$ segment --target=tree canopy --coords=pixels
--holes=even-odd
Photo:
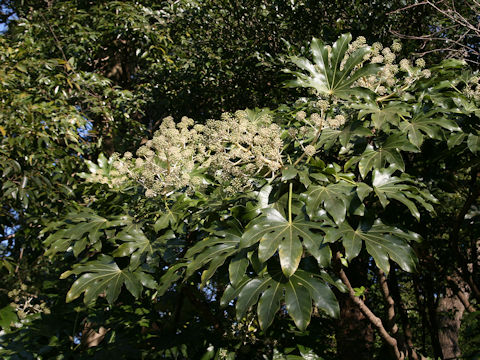
[[[473,359],[479,356],[480,244],[479,208],[480,184],[480,87],[478,71],[478,3],[473,2],[337,1],[327,2],[305,1],[62,1],[0,1],[5,32],[0,35],[0,167],[1,178],[0,243],[0,357],[7,359],[76,359],[117,357],[121,359]]]

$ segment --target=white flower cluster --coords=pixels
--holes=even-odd
[[[426,64],[424,59],[420,58],[415,61],[414,67],[408,59],[403,59],[396,63],[397,55],[401,50],[402,46],[400,42],[394,41],[390,47],[384,47],[381,43],[377,42],[371,45],[371,52],[365,56],[364,61],[368,61],[373,64],[379,64],[383,65],[382,69],[377,75],[373,75],[361,78],[355,82],[354,86],[358,86],[370,89],[380,95],[385,95],[390,92],[395,86],[405,87],[411,84],[416,80],[422,78],[429,78],[431,74],[430,70],[424,68]],[[360,47],[367,46],[362,36],[350,44],[350,53]],[[406,73],[406,76],[399,76],[400,71]]]
[[[231,184],[225,189],[229,194],[252,186],[251,178],[261,173],[274,173],[283,166],[281,154],[283,143],[280,137],[281,133],[280,127],[272,122],[271,116],[265,114],[253,119],[249,117],[247,111],[238,111],[234,114],[223,114],[221,120],[208,120],[203,130],[206,161],[202,166],[207,167],[209,172],[221,183]]]
[[[195,168],[196,162],[204,160],[196,150],[198,145],[202,141],[202,137],[194,126],[194,121],[187,117],[183,117],[179,123],[175,124],[173,117],[167,117],[163,121],[158,130],[155,132],[154,137],[137,150],[137,158],[133,159],[133,154],[126,152],[124,156],[125,161],[116,161],[114,164],[120,173],[124,173],[141,183],[146,189],[146,197],[153,197],[162,194],[164,195],[172,190],[187,187],[192,183],[192,178],[191,173]]]
[[[469,78],[467,83],[463,90],[463,92],[468,98],[473,99],[477,101],[480,101],[480,77],[476,76],[473,76]]]
[[[308,120],[305,111],[301,111],[296,114],[296,119],[298,120],[302,119],[304,123],[308,125],[312,128],[321,130],[327,128],[331,128],[336,129],[344,125],[346,121],[345,116],[340,114],[335,116],[334,118],[329,117],[325,117],[322,110],[322,114],[316,113],[311,114]],[[301,127],[300,133],[306,133],[309,131],[304,130],[304,132]]]
[[[154,197],[158,195],[166,195],[172,191],[181,189],[192,190],[207,184],[198,174],[206,172],[224,186],[226,192],[232,193],[244,190],[253,185],[251,177],[276,171],[283,165],[281,154],[283,144],[280,138],[281,130],[277,125],[272,123],[269,115],[263,115],[251,120],[246,111],[239,111],[234,114],[223,114],[221,120],[209,120],[205,125],[195,124],[192,119],[185,117],[176,125],[172,117],[165,118],[153,138],[138,149],[136,159],[128,151],[121,159],[118,155],[113,164],[120,174],[124,174],[137,181],[146,187],[146,197]]]
[[[46,301],[40,300],[35,294],[28,292],[28,287],[23,283],[20,288],[12,290],[7,294],[9,298],[13,300],[13,301],[10,305],[16,309],[17,315],[21,321],[29,315],[34,314],[43,313],[48,315],[51,312],[47,305]]]

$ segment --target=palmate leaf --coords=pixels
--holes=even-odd
[[[361,119],[370,114],[373,126],[377,129],[382,129],[386,123],[398,126],[401,116],[408,117],[410,114],[410,108],[407,104],[400,102],[393,102],[393,101],[382,107],[381,107],[376,103],[372,102],[368,102],[363,104],[354,104],[352,107],[360,110],[358,114],[358,118]]]
[[[346,221],[338,226],[339,227],[327,229],[326,234],[325,241],[330,242],[335,242],[341,239],[345,248],[346,258],[351,259],[355,258],[360,253],[362,246],[362,241],[365,242],[366,250],[373,258],[377,266],[387,274],[390,269],[389,258],[398,263],[403,270],[410,272],[415,270],[417,263],[417,259],[415,253],[408,243],[410,241],[420,241],[420,235],[410,232],[405,232],[395,227],[388,226],[377,220],[371,227],[361,224],[355,231]]]
[[[202,287],[212,277],[219,267],[223,265],[230,256],[229,273],[231,282],[237,284],[244,274],[249,264],[249,261],[244,252],[239,252],[239,246],[241,238],[238,234],[233,231],[216,230],[209,236],[198,242],[187,251],[181,261],[169,267],[166,273],[161,277],[158,291],[160,296],[164,294],[173,283],[182,278],[186,280],[201,268],[207,267],[201,274]]]
[[[73,252],[76,257],[89,245],[92,246],[97,250],[101,249],[101,242],[99,241],[105,230],[115,227],[125,226],[131,224],[131,218],[126,215],[113,217],[109,220],[96,214],[94,211],[86,209],[79,212],[68,214],[64,220],[54,224],[57,228],[62,225],[65,227],[48,236],[44,243],[47,248],[46,255],[55,255],[56,253],[66,251],[73,243]],[[48,228],[42,232],[46,232],[52,229]]]
[[[372,136],[371,130],[363,126],[362,122],[358,121],[351,121],[344,126],[342,130],[327,128],[323,129],[318,142],[318,146],[323,147],[327,150],[329,149],[339,141],[342,147],[346,148],[352,145],[353,143],[364,140],[367,137]]]
[[[215,231],[212,235],[198,242],[186,252],[184,259],[187,263],[186,268],[186,278],[190,277],[193,273],[208,264],[208,268],[204,270],[201,276],[202,284],[212,277],[217,269],[224,264],[228,258],[235,255],[238,251],[241,238],[237,233],[230,231]]]
[[[65,279],[71,275],[81,275],[73,284],[66,297],[67,302],[73,301],[84,293],[84,303],[88,305],[92,303],[97,297],[104,295],[108,302],[111,304],[117,299],[121,291],[123,284],[135,298],[139,297],[144,286],[152,289],[157,286],[155,280],[148,274],[138,269],[133,272],[126,269],[120,269],[111,256],[104,255],[100,255],[98,259],[82,264],[74,265],[73,269],[65,272],[61,275],[61,279]]]
[[[221,305],[225,306],[237,297],[236,309],[237,319],[242,319],[247,311],[254,305],[258,303],[257,312],[260,325],[263,330],[267,329],[273,321],[275,315],[283,302],[287,311],[300,330],[305,330],[310,321],[313,303],[332,317],[339,317],[339,305],[330,287],[318,276],[302,270],[298,270],[288,278],[283,275],[280,269],[270,270],[261,277],[253,278],[244,277],[237,287],[229,285],[222,296]]]
[[[318,147],[323,147],[327,150],[331,148],[336,142],[342,132],[343,131],[336,129],[326,128],[322,130],[318,143]]]
[[[183,195],[176,197],[174,204],[163,212],[157,220],[154,225],[154,230],[157,232],[164,229],[169,228],[175,230],[178,225],[183,223],[179,220],[181,220],[185,214],[188,207],[195,204],[195,201]]]
[[[359,166],[359,170],[362,178],[365,178],[372,168],[381,169],[388,163],[395,168],[403,172],[405,169],[405,165],[400,150],[412,152],[418,152],[419,150],[416,146],[412,145],[404,135],[400,134],[393,134],[386,139],[384,143],[383,143],[375,149],[372,145],[368,145],[363,153],[360,157]]]
[[[391,176],[397,170],[393,167],[388,168],[374,171],[372,178],[374,191],[384,208],[388,205],[391,199],[396,200],[404,204],[410,211],[413,216],[418,220],[420,220],[420,213],[413,200],[417,201],[419,203],[426,209],[432,213],[434,210],[430,202],[434,203],[439,201],[426,190],[421,190],[416,186],[414,181],[404,174],[401,177]]]
[[[413,117],[409,119],[404,118],[399,125],[399,129],[403,132],[408,134],[409,141],[418,148],[420,148],[424,140],[424,134],[433,139],[441,139],[440,129],[443,128],[452,132],[455,131],[459,131],[460,129],[453,120],[448,119],[438,110],[434,110],[424,113],[417,104],[414,108],[415,111]]]
[[[333,44],[330,57],[326,46],[319,39],[313,38],[311,45],[311,52],[313,56],[314,64],[307,59],[298,57],[292,57],[291,60],[294,64],[307,73],[297,71],[285,70],[285,72],[294,74],[297,78],[286,83],[287,86],[294,87],[303,87],[314,88],[319,94],[328,96],[333,95],[342,98],[350,98],[351,96],[364,97],[373,97],[374,94],[368,89],[359,87],[352,87],[355,81],[363,77],[375,74],[380,70],[381,66],[377,64],[369,64],[358,69],[355,68],[364,61],[364,56],[372,50],[368,47],[364,47],[357,50],[349,56],[342,68],[341,65],[352,38],[351,34],[344,34]]]
[[[114,238],[116,242],[123,242],[112,254],[115,257],[119,257],[130,256],[130,269],[136,269],[140,264],[140,262],[144,260],[146,256],[153,254],[154,250],[150,241],[143,232],[139,224],[132,224],[117,234]]]
[[[329,262],[330,251],[329,248],[323,246],[323,236],[312,232],[311,229],[321,229],[321,224],[308,221],[301,215],[290,222],[286,219],[275,209],[272,208],[262,209],[262,215],[249,223],[246,230],[242,236],[240,244],[240,248],[247,248],[259,242],[258,255],[260,261],[264,262],[271,258],[278,250],[282,271],[287,277],[292,275],[297,269],[303,254],[303,244],[311,254],[321,263]]]
[[[260,215],[262,209],[268,207],[269,201],[269,197],[272,190],[272,186],[268,184],[261,188],[258,192],[254,192],[255,197],[255,201],[249,201],[244,205],[240,205],[234,206],[231,210],[232,214],[236,219],[240,219],[244,220],[249,221],[255,218]],[[294,170],[296,176],[297,172],[294,167],[290,167],[290,169]]]
[[[351,200],[351,194],[354,188],[353,185],[344,181],[340,181],[340,182],[324,186],[322,185],[313,185],[308,188],[306,195],[306,210],[308,215],[312,218],[319,209],[323,207],[332,217],[337,224],[341,223],[345,220],[346,212]]]
[[[100,153],[98,157],[97,164],[89,160],[84,160],[89,169],[89,173],[84,172],[78,173],[78,176],[86,180],[94,183],[97,182],[96,176],[101,175],[106,182],[105,183],[111,188],[116,188],[120,187],[120,183],[113,181],[116,178],[118,178],[118,175],[113,175],[115,171],[114,162],[114,158],[109,156],[108,160],[103,153]]]

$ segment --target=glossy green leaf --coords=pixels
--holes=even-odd
[[[8,305],[0,309],[0,328],[7,332],[10,330],[11,325],[12,325],[19,320],[18,319],[15,309],[10,305]]]
[[[331,228],[326,230],[325,242],[335,242],[341,239],[345,249],[347,258],[352,259],[358,255],[362,246],[362,241],[365,242],[367,252],[372,256],[375,261],[376,265],[386,273],[388,273],[390,268],[389,260],[392,260],[399,264],[402,269],[409,272],[415,271],[417,263],[417,258],[413,250],[408,243],[410,241],[419,241],[420,237],[417,233],[405,232],[397,228],[385,225],[378,220],[370,227],[360,225],[355,231],[350,225],[345,222],[336,228]]]
[[[258,302],[257,310],[260,326],[264,330],[270,326],[276,313],[279,309],[282,301],[284,301],[286,309],[292,319],[300,330],[304,330],[309,325],[312,309],[312,302],[319,308],[323,310],[329,315],[335,317],[339,316],[339,305],[330,287],[324,283],[321,279],[313,274],[302,270],[297,270],[290,278],[286,279],[279,270],[273,270],[261,277],[250,279],[245,277],[236,289],[231,286],[228,287],[222,298],[222,302],[224,306],[236,297],[238,298],[236,306],[237,318],[241,319],[249,309]]]
[[[382,106],[376,103],[370,102],[363,104],[355,104],[354,107],[359,109],[358,118],[361,119],[370,113],[373,126],[377,129],[382,129],[385,124],[397,125],[402,117],[408,117],[410,114],[410,108],[407,104],[397,101],[393,101]]]
[[[110,221],[103,217],[99,216],[92,211],[85,210],[77,213],[70,213],[63,222],[64,228],[53,233],[44,241],[47,248],[46,255],[52,256],[59,252],[65,252],[73,244],[74,255],[77,256],[89,243],[90,245],[101,244],[100,239],[106,229],[117,226],[126,225],[131,220],[126,216],[114,218]]]
[[[285,181],[290,180],[296,177],[298,173],[298,171],[293,165],[289,165],[282,169],[282,181]]]
[[[188,277],[192,275],[196,271],[208,264],[208,268],[202,273],[202,284],[204,284],[215,272],[228,258],[234,255],[238,252],[241,237],[232,232],[218,231],[214,235],[210,236],[196,244],[187,251],[184,258],[189,261],[187,268],[186,275]]]
[[[303,281],[299,281],[295,278],[291,278],[285,287],[285,302],[286,308],[289,314],[294,321],[296,326],[301,330],[305,330],[308,325],[310,321],[312,309],[312,300],[309,295],[310,295],[309,291],[303,285]]]
[[[479,135],[475,135],[471,133],[471,134],[468,135],[467,141],[467,145],[471,152],[474,153],[478,153],[476,152],[480,150],[480,137]]]
[[[320,280],[312,274],[305,271],[299,270],[292,277],[296,280],[298,284],[304,287],[308,290],[313,301],[316,306],[326,312],[329,316],[337,318],[340,313],[339,305],[337,301],[333,292],[328,285],[324,282]]]
[[[387,138],[385,142],[380,145],[375,149],[372,145],[369,144],[360,158],[359,165],[359,172],[364,179],[373,168],[378,169],[384,168],[387,163],[399,170],[404,171],[405,169],[405,165],[400,150],[412,152],[419,152],[418,148],[411,144],[403,134],[393,134]]]
[[[416,112],[411,119],[403,118],[402,122],[399,125],[399,129],[403,132],[408,134],[408,138],[412,144],[419,148],[420,148],[423,143],[425,134],[431,138],[440,139],[441,137],[439,131],[441,127],[451,132],[460,130],[460,128],[451,120],[445,117],[436,110],[425,113],[420,109],[416,109]]]
[[[123,284],[135,298],[140,296],[144,284],[151,286],[156,285],[152,279],[146,280],[150,276],[140,271],[132,272],[128,270],[119,268],[112,258],[106,255],[101,255],[98,259],[82,264],[74,265],[73,269],[65,272],[61,276],[62,280],[74,274],[80,276],[73,284],[71,288],[67,294],[66,301],[69,302],[73,301],[84,293],[84,303],[88,305],[92,303],[98,296],[104,296],[111,305],[119,296]]]
[[[429,196],[423,192],[417,187],[412,179],[405,175],[401,177],[392,176],[396,169],[393,167],[374,171],[372,176],[373,188],[383,207],[387,206],[391,199],[396,200],[404,204],[410,211],[413,216],[418,220],[420,220],[420,213],[413,200],[417,201],[429,211],[433,212],[433,208],[429,201],[436,202],[432,195]]]
[[[145,235],[139,225],[136,224],[123,230],[115,236],[115,241],[123,243],[111,254],[115,257],[119,257],[130,256],[130,267],[132,270],[137,268],[147,255],[151,255],[153,252],[153,248],[151,242]]]
[[[229,274],[230,282],[235,288],[243,278],[249,264],[249,260],[244,253],[240,253],[230,261],[229,268]]]
[[[381,67],[377,64],[369,64],[357,69],[357,66],[363,62],[365,56],[372,50],[368,47],[364,47],[357,50],[352,54],[351,53],[342,67],[342,62],[352,38],[350,34],[342,34],[332,47],[330,56],[326,46],[319,39],[313,38],[311,45],[311,52],[313,56],[314,63],[311,63],[307,58],[292,57],[291,61],[304,72],[285,70],[285,72],[295,75],[296,79],[286,83],[287,86],[294,87],[303,87],[314,88],[318,94],[326,96],[333,95],[342,98],[347,99],[353,96],[360,97],[373,97],[373,93],[369,89],[358,87],[353,87],[354,82],[363,77],[369,76],[377,73]]]
[[[281,301],[284,296],[284,285],[279,282],[273,282],[269,288],[263,292],[262,296],[258,302],[258,306],[257,310],[259,322],[262,329],[266,329],[270,326],[274,319],[275,315],[279,309]]]
[[[337,224],[342,223],[345,219],[346,213],[350,203],[351,193],[354,187],[352,184],[342,181],[324,186],[322,185],[313,185],[309,187],[306,193],[306,206],[307,214],[311,217],[323,207],[332,217]]]
[[[322,236],[314,233],[309,229],[320,229],[320,224],[304,220],[303,216],[297,216],[291,223],[286,219],[275,209],[264,209],[261,216],[250,223],[242,237],[240,248],[247,248],[259,242],[258,253],[261,262],[265,262],[270,258],[278,251],[281,265],[283,273],[288,277],[296,271],[300,262],[303,252],[302,239],[304,244],[314,252],[317,252],[322,243]]]

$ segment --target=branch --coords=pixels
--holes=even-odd
[[[446,279],[449,284],[450,287],[455,291],[456,295],[462,303],[467,311],[471,313],[476,311],[475,307],[469,302],[468,298],[463,290],[458,285],[458,281],[455,281],[451,276],[447,276]]]
[[[391,15],[397,13],[402,12],[411,8],[419,6],[426,5],[428,4],[428,1],[424,1],[417,3],[406,6],[402,8],[391,11],[385,14],[388,15],[386,16]]]
[[[396,267],[392,266],[391,274],[392,286],[392,295],[398,307],[399,312],[402,323],[404,338],[409,355],[413,360],[417,360],[420,358],[416,352],[412,339],[412,334],[409,322],[407,311],[406,311],[402,301],[401,295],[399,291],[398,281],[396,275],[395,268]],[[420,355],[421,359],[425,358],[421,355]]]
[[[445,48],[440,48],[427,51],[420,53],[415,53],[417,54],[424,55],[431,52],[438,51],[461,51],[461,50],[453,48],[453,45],[457,45],[462,48],[471,52],[476,55],[480,55],[480,53],[460,40],[464,39],[468,32],[460,36],[459,35],[459,40],[456,40],[449,38],[436,37],[432,35],[424,35],[418,36],[408,35],[402,34],[396,31],[392,30],[392,34],[401,38],[413,40],[434,41],[440,41],[450,43],[452,43],[452,46]]]
[[[390,293],[385,273],[380,269],[378,269],[378,273],[380,286],[382,293],[387,304],[387,313],[388,325],[390,329],[394,335],[398,333],[398,327],[395,321],[395,303]]]
[[[1,236],[3,240],[2,241],[10,240],[11,239],[15,238],[15,233],[12,234],[4,236]]]
[[[473,25],[459,13],[453,8],[447,8],[447,10],[440,9],[437,5],[433,3],[428,0],[427,1],[428,5],[429,5],[442,14],[451,20],[455,23],[459,24],[464,27],[468,28],[472,30],[478,34],[480,33],[480,30]]]
[[[438,25],[439,30],[430,35],[418,36],[410,36],[399,33],[390,29],[391,34],[404,38],[424,41],[424,46],[431,41],[440,41],[448,43],[452,43],[452,46],[440,49],[435,49],[422,53],[416,54],[422,56],[432,52],[443,51],[449,51],[451,55],[461,52],[461,57],[465,57],[463,51],[468,51],[468,53],[479,56],[479,52],[472,47],[467,45],[468,41],[464,37],[480,37],[480,26],[475,26],[478,22],[477,14],[480,3],[475,0],[465,11],[465,16],[458,12],[453,1],[449,5],[444,1],[435,1],[427,0],[414,4],[389,12],[387,15],[403,12],[411,8],[419,6],[427,6],[431,8],[441,16],[440,20],[446,20],[450,22],[451,26],[446,28]],[[449,28],[453,29],[452,38],[443,36]],[[479,63],[473,60],[466,59],[467,61],[478,64]],[[455,45],[461,49],[455,48],[454,45]],[[469,43],[475,43],[474,41]]]
[[[15,269],[15,273],[18,274],[20,266],[20,264],[22,260],[24,252],[24,249],[25,248],[21,247],[19,256],[17,264]]]

